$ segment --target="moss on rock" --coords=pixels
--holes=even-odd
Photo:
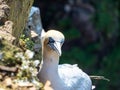
[[[2,64],[10,66],[8,65],[12,66],[17,64],[16,63],[20,62],[19,61],[19,59],[18,61],[14,55],[18,52],[23,51],[21,49],[11,44],[11,43],[4,39],[3,38],[0,42],[0,52],[4,53],[3,54],[2,62],[0,62]]]

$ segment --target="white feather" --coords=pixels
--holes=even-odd
[[[92,84],[91,80],[87,74],[82,71],[82,70],[78,68],[76,64],[75,65],[65,64],[61,64],[63,65],[59,65],[58,70],[59,75],[62,80],[63,80],[66,85],[66,88],[67,86],[69,90],[91,90],[92,88]]]

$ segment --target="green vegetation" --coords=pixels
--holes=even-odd
[[[20,40],[19,38],[19,43],[21,47],[22,48],[26,49],[33,50],[34,42],[29,38],[24,35],[21,35]]]
[[[78,64],[80,68],[87,72],[87,70],[90,75],[101,75],[106,77],[111,80],[109,82],[101,80],[93,80],[93,83],[98,87],[96,87],[97,89],[95,90],[119,90],[120,88],[120,82],[119,78],[120,74],[119,66],[120,60],[120,45],[119,41],[120,37],[119,25],[118,21],[119,13],[118,5],[119,1],[118,0],[114,1],[110,0],[104,0],[100,1],[96,0],[97,1],[91,0],[90,0],[95,8],[96,12],[95,11],[94,17],[91,22],[93,22],[97,32],[101,33],[101,36],[99,37],[99,41],[94,43],[90,43],[86,44],[85,48],[83,48],[80,46],[76,46],[77,43],[74,43],[73,47],[68,50],[63,51],[63,55],[62,55],[60,63],[65,63]],[[58,28],[62,29],[63,32],[66,37],[66,41],[67,40],[72,43],[74,42],[72,41],[81,37],[81,32],[74,26],[72,20],[71,22],[71,18],[68,17],[58,21]],[[95,65],[99,64],[98,65],[98,66]],[[70,45],[65,45],[68,46]]]
[[[15,59],[17,58],[13,56],[16,54],[16,53],[21,51],[21,49],[13,45],[7,41],[6,40],[2,40],[0,43],[0,52],[4,53],[3,54],[3,58],[1,62],[0,60],[0,64],[4,65],[13,66],[14,66],[18,63],[20,63],[20,60],[19,59]]]

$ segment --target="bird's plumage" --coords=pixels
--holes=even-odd
[[[62,45],[64,41],[64,35],[60,32],[55,30],[51,30],[47,32],[46,32],[44,36],[43,35],[42,44],[42,54],[43,62],[40,72],[38,73],[38,77],[43,84],[45,85],[44,89],[47,90],[91,90],[92,88],[92,84],[91,80],[87,74],[85,73],[80,69],[79,69],[77,65],[72,65],[68,64],[58,65],[59,63],[59,57],[60,57],[62,53],[61,50]]]
[[[67,64],[61,64],[63,65],[59,65],[58,70],[60,78],[62,79],[69,89],[70,90],[91,90],[91,86],[92,84],[90,79],[89,76],[80,69],[78,68],[77,64],[73,65]]]

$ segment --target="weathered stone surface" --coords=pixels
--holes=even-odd
[[[14,24],[12,32],[12,36],[13,34],[16,38],[16,41],[18,41],[18,39],[23,31],[27,21],[29,15],[30,9],[32,5],[34,0],[7,0],[7,2],[6,2],[9,6],[10,7],[10,11],[9,20],[11,20]]]
[[[0,36],[5,38],[6,39],[11,42],[15,40],[15,37],[12,36],[12,32],[13,22],[8,20],[8,18],[10,14],[10,7],[6,4],[5,0],[0,0],[0,26],[1,24],[0,29]]]
[[[32,87],[34,85],[32,83],[26,82],[19,82],[18,85],[20,87]]]
[[[41,14],[40,16],[40,11],[38,7],[35,7],[33,6],[30,11],[28,20],[26,26],[25,31],[25,35],[32,39],[34,43],[33,49],[36,54],[35,53],[35,58],[41,60],[41,39],[40,38],[42,34],[40,33],[44,32],[41,21],[41,16],[40,18]]]
[[[12,43],[15,39],[15,38],[12,34],[13,22],[11,21],[7,21],[6,20],[5,25],[1,26],[0,29],[0,36],[7,40],[8,41]]]
[[[5,0],[0,0],[0,25],[3,25],[8,18],[10,11],[10,7],[6,4]]]
[[[5,25],[2,27],[0,27],[0,34],[3,34],[3,37],[6,36],[5,39],[7,39],[9,42],[9,38],[6,38],[9,37],[10,37],[10,42],[13,42],[15,40],[16,42],[17,43],[20,36],[23,31],[27,21],[29,14],[29,12],[34,0],[0,0],[0,25]],[[5,21],[9,21],[9,23],[7,22]],[[14,39],[15,36],[16,40]],[[11,36],[9,35],[10,33],[11,35]],[[7,30],[7,34],[6,32]],[[11,24],[13,25],[10,25]]]
[[[29,18],[27,24],[27,28],[34,31],[39,35],[40,35],[42,30],[42,26],[40,14],[40,11],[38,7],[35,7],[33,6],[30,11]]]
[[[6,87],[12,87],[12,82],[11,77],[10,79],[9,77],[5,79],[4,82]]]

